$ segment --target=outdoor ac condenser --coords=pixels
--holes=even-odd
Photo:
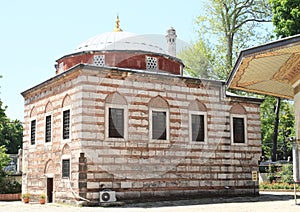
[[[116,198],[115,191],[110,191],[110,190],[108,191],[101,191],[100,194],[100,201],[101,203],[108,202],[115,202],[116,200]]]

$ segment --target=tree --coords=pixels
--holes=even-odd
[[[252,41],[252,45],[255,39],[257,43],[257,37],[263,33],[257,31],[262,29],[260,23],[266,22],[270,22],[271,20],[270,16],[271,12],[269,5],[265,0],[208,0],[205,8],[204,15],[200,15],[197,20],[197,24],[199,25],[199,34],[202,38],[204,31],[210,39],[214,38],[215,44],[212,51],[213,51],[216,58],[215,62],[219,63],[213,65],[217,70],[219,78],[224,79],[227,77],[232,68],[233,62],[240,50],[249,46]]]
[[[272,16],[272,21],[275,27],[274,33],[275,32],[278,38],[282,37],[286,37],[298,34],[300,33],[300,0],[270,0],[270,3],[272,8],[273,18]]]
[[[21,191],[21,184],[17,181],[15,179],[11,178],[8,177],[9,172],[4,171],[4,168],[7,167],[10,161],[10,158],[8,154],[6,154],[6,150],[5,146],[0,146],[0,189],[0,194],[13,193],[20,193]]]
[[[295,121],[294,116],[294,109],[292,101],[282,100],[280,105],[279,116],[280,121],[278,127],[278,148],[279,146],[277,160],[287,160],[288,156],[292,157],[292,146],[288,138],[295,135],[294,125]],[[269,159],[272,157],[272,153],[274,130],[274,124],[276,117],[276,104],[277,98],[269,96],[266,96],[264,101],[261,106],[261,119],[262,141],[262,153],[265,158]]]
[[[187,74],[193,77],[206,78],[215,78],[215,76],[213,72],[213,68],[210,62],[212,59],[212,55],[210,49],[206,44],[204,41],[200,40],[191,46],[181,51],[177,56],[183,61],[184,61],[185,66],[185,70]]]
[[[0,171],[1,173],[3,169],[9,164],[10,160],[9,155],[6,154],[6,150],[5,146],[0,146]]]
[[[7,107],[3,105],[2,101],[0,99],[0,146],[4,145],[6,148],[6,153],[11,154],[16,154],[18,153],[18,149],[22,148],[23,131],[23,127],[21,122],[18,120],[12,120],[8,118],[5,112],[5,111]]]

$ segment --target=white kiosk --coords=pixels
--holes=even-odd
[[[293,170],[295,197],[296,202],[296,184],[300,183],[299,174],[299,165],[300,129],[300,35],[297,35],[265,44],[241,51],[234,67],[228,79],[227,84],[229,88],[279,97],[283,99],[287,99],[294,100],[296,125],[296,138],[293,143]]]

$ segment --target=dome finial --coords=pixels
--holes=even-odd
[[[117,32],[122,32],[122,28],[121,30],[119,23],[120,23],[119,17],[117,14],[116,25],[116,26],[114,30],[112,31]]]

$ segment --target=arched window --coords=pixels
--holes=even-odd
[[[105,100],[105,138],[110,139],[127,139],[128,123],[127,125],[128,119],[128,115],[127,102],[125,98],[120,94],[119,95],[118,91],[107,96]]]
[[[207,140],[207,110],[204,104],[203,104],[197,100],[192,102],[189,105],[189,129],[190,141],[195,142],[206,142]]]
[[[247,116],[246,111],[244,107],[240,105],[233,105],[230,111],[230,117],[231,137],[231,142],[234,144],[243,144],[247,143]]]
[[[169,140],[169,105],[167,101],[160,96],[151,99],[149,103],[149,122],[150,126],[149,128],[150,136],[150,140]]]

